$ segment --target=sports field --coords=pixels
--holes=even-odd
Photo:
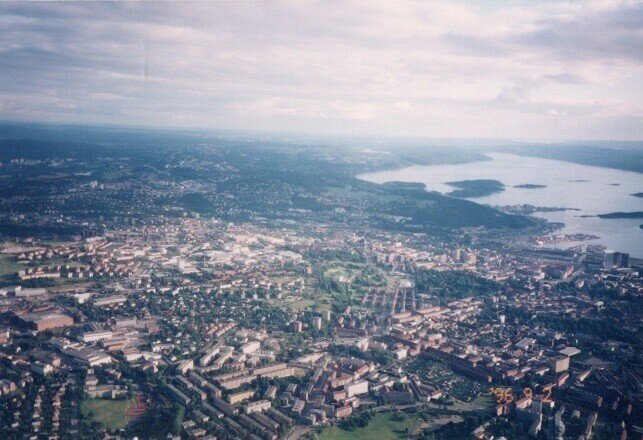
[[[81,411],[85,417],[89,417],[90,412],[93,413],[92,420],[101,424],[104,428],[111,429],[122,429],[127,425],[128,419],[128,410],[132,406],[136,405],[136,399],[122,400],[94,399],[86,399],[81,406]]]

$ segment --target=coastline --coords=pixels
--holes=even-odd
[[[503,212],[524,215],[548,222],[547,234],[573,235],[580,234],[601,238],[590,241],[639,256],[642,238],[639,223],[631,224],[637,219],[615,219],[583,218],[579,216],[596,216],[597,211],[610,212],[638,211],[636,199],[630,195],[640,189],[640,178],[637,173],[609,168],[575,164],[565,161],[502,153],[491,153],[492,159],[497,160],[498,164],[489,161],[455,165],[431,166],[414,165],[409,167],[356,175],[360,179],[379,184],[390,181],[415,182],[423,185],[426,191],[434,191],[446,196],[451,189],[445,182],[461,180],[497,179],[505,183],[505,191],[484,197],[464,199],[494,208],[513,207],[517,209],[499,210]],[[530,191],[513,187],[527,182],[546,187]],[[518,168],[512,177],[505,177],[506,168],[514,163]],[[581,184],[576,184],[568,182],[582,179],[589,182]],[[523,211],[522,206],[529,207]]]

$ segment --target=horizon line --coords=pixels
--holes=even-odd
[[[643,150],[643,139],[584,139],[572,138],[556,140],[513,139],[509,138],[461,137],[447,137],[419,135],[372,135],[328,134],[301,132],[282,130],[258,130],[231,128],[217,128],[197,126],[165,126],[103,122],[59,122],[36,120],[30,120],[0,119],[0,126],[26,126],[96,128],[140,130],[141,131],[200,132],[212,135],[223,134],[232,134],[252,136],[291,136],[302,138],[297,140],[351,140],[358,141],[362,140],[377,141],[408,141],[419,142],[423,141],[442,142],[477,142],[486,143],[499,142],[508,145],[519,145],[530,144],[545,145],[614,143],[623,144],[639,144]]]

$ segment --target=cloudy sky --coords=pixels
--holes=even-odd
[[[527,140],[606,139],[643,139],[643,3],[635,1],[514,1],[495,2],[332,2],[103,3],[0,3],[0,120],[97,123],[278,131],[318,134],[520,139]]]

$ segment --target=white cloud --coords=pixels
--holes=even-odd
[[[43,119],[54,121],[197,126],[339,134],[478,137],[507,137],[542,140],[569,138],[643,138],[642,134],[641,41],[642,3],[628,1],[573,3],[568,2],[508,3],[444,2],[400,2],[131,3],[1,3],[0,13],[0,94],[11,97],[0,110],[0,118]],[[619,121],[616,125],[602,123],[606,118]],[[52,93],[59,101],[52,103]]]

